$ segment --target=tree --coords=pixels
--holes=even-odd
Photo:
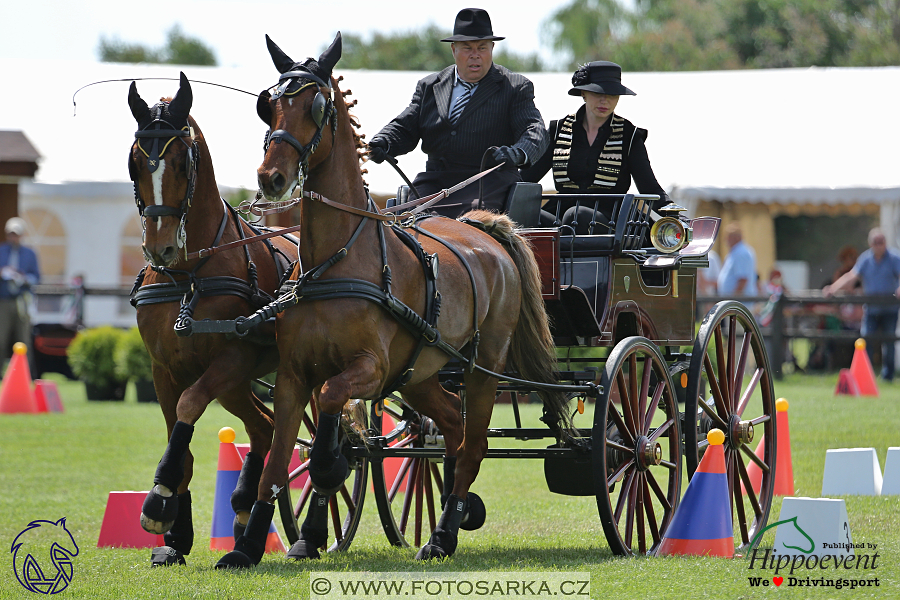
[[[105,62],[136,62],[215,66],[217,62],[214,52],[198,39],[188,36],[182,32],[180,26],[176,24],[167,33],[167,42],[165,46],[157,49],[149,48],[140,44],[127,43],[114,38],[109,40],[101,36],[99,47],[100,61]]]
[[[432,24],[422,29],[390,34],[374,33],[368,42],[359,35],[350,33],[342,35],[343,48],[341,66],[348,69],[440,71],[452,62],[449,44],[440,40],[449,36],[450,33]],[[537,54],[521,55],[503,50],[501,41],[494,49],[494,62],[515,71],[541,71],[543,66]]]
[[[590,60],[607,59],[617,61],[627,70],[679,70],[832,66],[862,66],[900,64],[900,0],[636,0],[632,8],[625,8],[621,0],[573,0],[570,4],[552,15],[545,27],[554,47],[570,54],[572,67]]]

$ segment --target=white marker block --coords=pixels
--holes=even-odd
[[[845,503],[843,499],[796,497],[784,497],[779,518],[773,550],[780,554],[836,555],[855,554]]]
[[[900,447],[889,447],[887,453],[883,481],[883,485],[881,491],[881,495],[900,495]]]
[[[854,448],[850,449],[830,449],[826,451],[826,455],[822,491],[822,496],[857,495],[880,495],[882,486],[882,475],[877,455],[874,448]]]

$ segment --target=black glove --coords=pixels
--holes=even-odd
[[[502,146],[494,150],[492,157],[496,165],[505,162],[512,166],[518,167],[526,165],[526,156],[523,150],[509,146]]]
[[[369,159],[376,164],[382,163],[388,155],[389,142],[385,139],[376,137],[371,140],[368,145],[369,153]]]

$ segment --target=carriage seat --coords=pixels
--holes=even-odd
[[[511,187],[504,204],[502,212],[506,214],[521,227],[525,228],[538,227],[542,195],[542,187],[539,183],[525,182],[515,182]],[[396,198],[388,198],[386,205],[386,209],[410,201],[409,186],[403,185],[398,188]]]
[[[560,235],[560,252],[562,256],[569,256],[573,254],[576,256],[587,256],[608,255],[613,254],[616,246],[615,242],[617,237],[613,234],[601,234],[599,235],[583,235],[577,236],[565,235]],[[561,229],[561,234],[563,234],[564,229]]]

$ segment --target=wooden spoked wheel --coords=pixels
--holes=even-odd
[[[613,552],[618,555],[648,554],[658,546],[671,520],[680,498],[682,449],[679,412],[673,384],[665,360],[656,346],[644,337],[629,337],[616,344],[610,355],[601,378],[603,390],[595,409],[592,442],[594,481],[598,509],[607,540]]]
[[[755,535],[767,522],[774,489],[777,435],[772,377],[764,341],[752,313],[741,303],[736,301],[724,301],[715,305],[703,320],[693,347],[686,392],[684,429],[685,461],[689,478],[693,476],[708,445],[706,434],[715,427],[725,432],[725,460],[735,539],[739,551],[748,548]],[[754,491],[748,469],[754,463],[761,473],[761,481]],[[701,398],[704,389],[708,390],[706,398]],[[761,437],[763,441],[755,453]]]
[[[335,494],[329,498],[328,541],[325,546],[328,552],[341,551],[346,550],[350,545],[358,528],[363,507],[368,479],[368,458],[348,457],[350,468],[350,474],[343,487]],[[310,405],[304,415],[301,432],[305,431],[308,435],[308,439],[298,438],[301,460],[300,466],[292,470],[289,476],[289,481],[304,480],[302,489],[291,489],[290,485],[286,486],[278,496],[278,507],[285,533],[291,545],[299,539],[300,525],[304,519],[309,500],[313,492],[311,482],[308,477],[309,460],[308,456],[316,430],[315,408]],[[348,414],[345,410],[340,436],[342,447],[346,447],[354,434],[347,431]],[[351,412],[355,427],[360,424],[364,430],[366,415],[364,410],[356,410]]]
[[[440,501],[443,485],[443,463],[436,460],[422,457],[393,457],[384,459],[370,458],[373,488],[381,522],[387,538],[392,545],[403,547],[421,547],[430,537],[442,512]],[[392,449],[413,448],[424,448],[435,440],[438,432],[432,420],[424,416],[407,410],[404,416],[392,403],[384,406],[385,422],[390,424],[385,429],[393,429],[396,434],[388,444]]]

